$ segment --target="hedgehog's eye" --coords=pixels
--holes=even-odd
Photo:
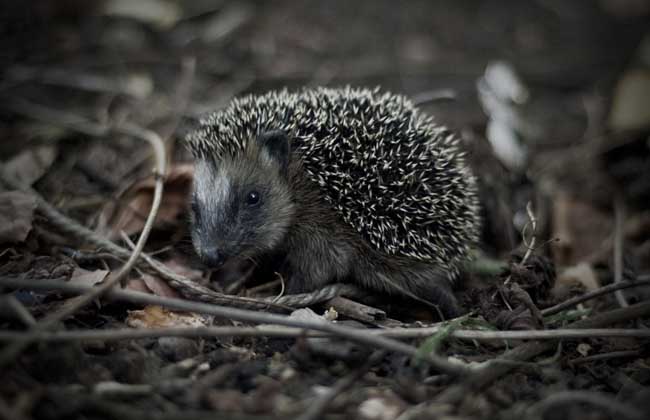
[[[260,201],[260,194],[256,191],[252,191],[248,192],[245,199],[247,205],[252,206],[253,206],[257,205]]]

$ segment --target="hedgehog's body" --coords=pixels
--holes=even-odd
[[[453,312],[456,305],[448,283],[455,275],[458,263],[466,258],[470,245],[476,240],[479,225],[475,183],[452,134],[420,113],[403,97],[375,91],[348,88],[306,90],[294,94],[283,92],[241,98],[224,111],[209,115],[189,138],[190,147],[198,160],[195,178],[193,239],[198,253],[209,262],[218,263],[230,256],[254,257],[278,251],[285,252],[288,281],[291,291],[310,290],[331,282],[351,280],[370,288],[413,295],[439,304],[448,314]]]

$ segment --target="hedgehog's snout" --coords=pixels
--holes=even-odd
[[[210,247],[201,251],[201,255],[202,261],[207,265],[212,268],[218,268],[222,266],[226,260],[226,254],[220,250],[216,247]]]

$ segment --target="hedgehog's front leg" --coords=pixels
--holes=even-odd
[[[355,252],[351,244],[333,234],[331,227],[311,226],[310,228],[292,235],[290,245],[287,250],[286,264],[287,268],[287,293],[301,293],[316,290],[326,285],[343,280],[350,276],[352,263],[355,257]]]

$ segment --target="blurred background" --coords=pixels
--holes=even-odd
[[[640,217],[630,236],[638,240],[635,257],[642,261],[650,254],[650,244],[645,238],[650,185],[648,137],[650,122],[650,2],[641,0],[450,1],[190,1],[157,0],[37,1],[2,2],[0,33],[0,153],[7,166],[63,210],[102,232],[135,234],[142,225],[125,226],[126,217],[113,207],[124,207],[124,197],[146,188],[137,183],[150,176],[151,152],[141,141],[113,135],[110,142],[90,141],[94,137],[69,127],[78,119],[106,126],[132,124],[157,131],[165,140],[173,163],[166,198],[171,208],[159,218],[166,238],[184,221],[184,197],[192,170],[182,165],[190,159],[181,141],[185,128],[204,113],[222,108],[235,96],[272,89],[322,85],[376,86],[409,96],[424,111],[461,133],[481,184],[485,216],[484,250],[496,256],[506,256],[520,244],[523,227],[530,221],[524,206],[532,201],[538,215],[538,235],[550,242],[555,263],[566,267],[588,258],[605,258],[602,244],[612,233],[617,199],[621,209]]]

